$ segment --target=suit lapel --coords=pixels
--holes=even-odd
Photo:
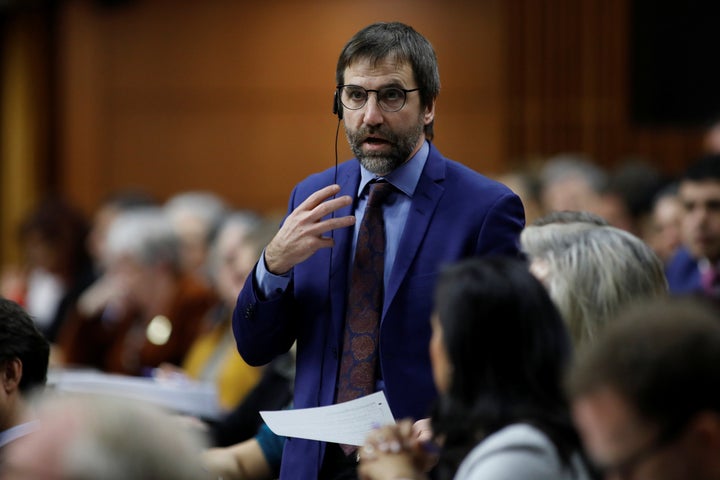
[[[431,220],[445,189],[438,183],[445,178],[445,165],[444,160],[436,149],[431,145],[429,155],[424,169],[419,179],[418,184],[412,199],[410,209],[400,241],[398,250],[385,293],[383,309],[383,318],[398,291],[400,286],[405,278],[423,240]]]
[[[332,271],[330,289],[330,300],[332,312],[332,333],[339,347],[342,340],[342,330],[344,321],[350,261],[348,259],[352,242],[354,227],[348,227],[333,231],[334,246],[331,250]],[[347,168],[339,174],[338,183],[342,188],[337,196],[349,195],[355,200],[360,178],[359,163],[355,160],[345,164]],[[335,212],[335,218],[354,214],[355,202]]]

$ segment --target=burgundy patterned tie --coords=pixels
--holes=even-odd
[[[383,181],[370,184],[369,196],[359,231],[350,282],[344,339],[338,384],[337,403],[348,401],[374,392],[376,377],[377,343],[383,300],[385,243],[385,233],[382,212],[382,205],[393,188],[391,184]],[[352,446],[341,445],[347,455],[357,448]]]

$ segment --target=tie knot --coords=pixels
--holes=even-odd
[[[372,208],[381,206],[385,202],[389,195],[392,191],[394,187],[389,182],[383,181],[377,181],[379,182],[374,182],[369,185],[369,193],[367,206]]]

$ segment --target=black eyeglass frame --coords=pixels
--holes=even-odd
[[[337,85],[336,88],[338,98],[342,106],[350,110],[359,110],[366,106],[370,96],[369,94],[373,91],[376,95],[376,101],[378,105],[384,112],[391,113],[402,110],[406,104],[408,95],[406,94],[421,90],[420,88],[408,89],[397,87],[385,87],[378,89],[367,89],[361,86],[353,84],[344,84],[342,85]],[[342,92],[345,87],[351,87],[356,88],[365,92],[365,100],[360,106],[354,107],[347,106],[342,100]],[[386,92],[392,90],[403,92],[403,101],[401,106],[396,109],[388,109],[381,100],[381,92]]]

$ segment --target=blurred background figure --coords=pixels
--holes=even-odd
[[[278,477],[284,445],[286,439],[275,434],[263,423],[258,432],[253,438],[244,441],[224,448],[211,448],[205,451],[202,456],[205,467],[209,472],[224,480],[270,480]]]
[[[703,140],[703,144],[705,152],[709,154],[720,154],[720,118],[716,118],[715,121],[711,122],[708,127],[705,133]]]
[[[555,211],[584,211],[595,212],[601,200],[601,195],[607,184],[607,172],[592,163],[590,159],[585,156],[577,154],[564,154],[550,158],[540,172],[540,201],[544,213]]]
[[[185,374],[191,378],[200,381],[212,382],[217,386],[218,398],[221,406],[225,411],[234,408],[257,383],[262,372],[262,368],[249,366],[238,354],[231,326],[232,313],[239,293],[263,248],[277,230],[277,222],[268,233],[258,216],[245,212],[236,212],[228,215],[221,223],[210,250],[208,269],[211,281],[219,300],[208,314],[210,330],[199,336],[191,346],[180,370],[164,365],[161,374],[170,372]]]
[[[121,191],[111,195],[104,200],[95,212],[87,241],[87,245],[93,263],[94,273],[94,282],[81,292],[76,305],[77,312],[84,317],[92,317],[102,313],[111,316],[113,309],[117,310],[115,314],[124,308],[121,304],[124,296],[121,285],[117,284],[113,275],[103,275],[108,264],[107,243],[107,234],[111,224],[121,213],[130,211],[137,208],[156,206],[157,202],[147,193],[140,191]],[[57,342],[62,343],[63,331],[62,329]],[[76,357],[76,363],[85,363]],[[71,318],[75,312],[71,311]],[[67,322],[72,325],[72,320]]]
[[[601,202],[592,210],[606,219],[610,225],[623,229],[637,236],[642,236],[643,226],[647,223],[650,216],[654,197],[664,184],[664,179],[658,170],[646,161],[631,159],[627,159],[617,168],[610,172],[607,183],[601,195]]]
[[[712,154],[701,158],[687,169],[679,180],[678,195],[682,208],[681,225],[682,245],[667,265],[666,272],[671,292],[681,294],[699,294],[720,301],[720,154]]]
[[[37,413],[39,427],[34,433],[12,443],[3,453],[3,480],[53,479],[58,480],[200,480],[209,478],[202,468],[200,457],[204,443],[199,434],[161,410],[125,399],[121,400],[97,395],[69,395],[65,396],[46,396],[39,401]]]
[[[194,191],[180,193],[168,199],[164,206],[167,215],[180,240],[180,252],[181,268],[185,272],[196,276],[204,281],[208,279],[205,268],[210,245],[218,227],[226,211],[225,202],[218,196],[213,193],[204,191]]]
[[[114,297],[110,309],[105,308],[90,317],[79,314],[73,321],[74,328],[64,333],[62,347],[67,364],[78,360],[106,371],[136,375],[145,374],[165,361],[180,366],[193,341],[206,327],[205,316],[216,300],[214,294],[195,277],[184,272],[181,267],[179,240],[163,209],[148,207],[124,212],[115,219],[108,230],[106,275],[113,286]]]
[[[578,358],[569,375],[568,389],[575,420],[589,454],[608,479],[651,479],[655,480],[720,479],[720,325],[717,312],[689,299],[662,299],[642,304],[621,314],[600,339]]]
[[[86,243],[89,227],[87,221],[80,211],[62,199],[58,198],[47,198],[27,214],[20,227],[19,239],[24,256],[24,263],[19,266],[8,266],[3,273],[1,295],[17,302],[25,307],[42,332],[50,342],[54,342],[68,312],[73,306],[80,294],[93,280],[93,270],[90,256],[87,250]]]
[[[4,298],[0,298],[0,377],[2,388],[0,392],[0,453],[12,442],[34,431],[38,425],[28,404],[30,394],[46,385],[50,346],[47,340],[43,337],[26,311],[16,303]]]
[[[208,432],[213,446],[224,447],[233,446],[256,436],[263,422],[259,412],[266,410],[279,410],[287,407],[292,403],[295,374],[295,362],[296,350],[294,345],[289,351],[277,357],[269,364],[263,367],[262,375],[258,382],[239,404],[218,421],[208,423]],[[269,439],[275,449],[277,438],[272,434]],[[279,457],[277,463],[273,464],[279,473]],[[268,432],[264,432],[263,436],[268,437]]]
[[[538,180],[531,171],[516,170],[505,173],[496,179],[507,186],[521,198],[525,211],[526,224],[529,224],[542,215],[542,208],[540,203],[539,192],[540,185]]]
[[[111,325],[130,308],[124,288],[113,275],[104,275],[108,265],[107,238],[108,230],[115,219],[123,213],[142,208],[156,206],[158,202],[151,196],[143,191],[128,190],[115,193],[105,198],[95,212],[87,239],[87,247],[91,257],[93,268],[93,282],[81,292],[75,305],[67,312],[67,320],[58,333],[56,341],[58,347],[54,352],[52,363],[94,366],[101,369],[104,361],[98,357],[102,355],[102,345],[95,350],[90,346],[98,340],[89,338],[80,339],[75,337],[79,335],[78,330],[86,320],[102,318],[106,325]]]
[[[666,264],[682,244],[681,224],[683,212],[683,208],[677,194],[677,184],[673,183],[660,190],[654,198],[650,217],[644,229],[643,238],[662,260]]]
[[[254,437],[262,423],[259,410],[278,410],[284,408],[292,401],[295,372],[295,348],[279,356],[261,369],[247,366],[237,352],[231,325],[231,317],[239,289],[252,269],[263,248],[277,232],[281,217],[268,217],[257,219],[247,229],[247,214],[232,214],[226,220],[218,233],[212,253],[211,260],[215,266],[217,287],[221,302],[216,312],[224,312],[216,317],[213,329],[195,342],[183,365],[192,377],[201,378],[195,373],[207,370],[210,346],[217,344],[219,338],[225,339],[225,343],[212,348],[212,357],[224,356],[226,366],[219,372],[218,389],[222,407],[230,409],[222,419],[208,424],[208,431],[212,444],[218,446],[236,445]]]
[[[608,225],[599,225],[588,216],[588,221],[543,224],[527,226],[521,235],[521,247],[530,260],[530,270],[544,283],[566,322],[577,348],[592,343],[608,322],[612,320],[622,308],[642,299],[667,295],[667,286],[662,263],[655,253],[641,240],[628,232]],[[579,218],[583,213],[571,213]]]
[[[144,207],[157,206],[158,202],[149,194],[145,192],[137,190],[125,190],[113,193],[104,199],[100,204],[94,213],[87,241],[87,247],[93,261],[96,273],[99,275],[104,268],[103,261],[104,263],[105,253],[107,232],[113,221],[120,213],[134,209]]]

